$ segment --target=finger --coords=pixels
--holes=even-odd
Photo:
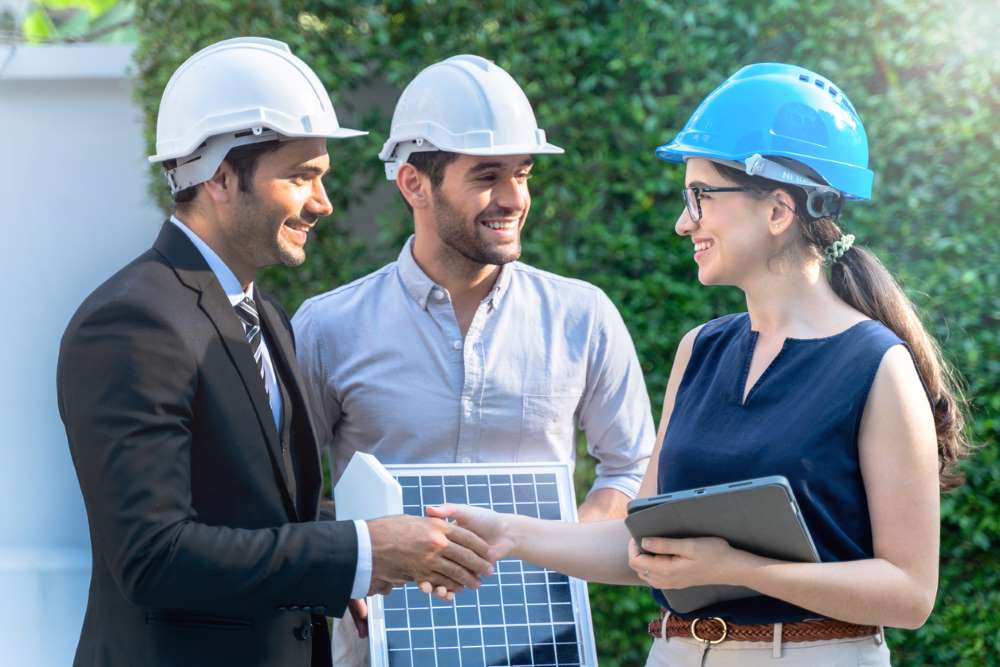
[[[493,546],[491,546],[487,556],[487,560],[492,563],[495,563],[504,557],[511,553],[513,547],[511,541],[504,540]],[[492,567],[487,576],[491,576],[496,569]]]
[[[461,518],[457,507],[448,503],[438,506],[432,506],[430,505],[425,507],[425,512],[427,516],[442,519],[457,519]]]
[[[355,627],[360,638],[368,638],[367,606],[365,601],[353,599],[349,601],[349,608]]]
[[[656,564],[656,557],[647,555],[639,555],[629,561],[629,567],[641,576],[645,572],[650,571]]]
[[[422,581],[418,583],[418,588],[424,593],[429,594],[434,591],[434,586],[431,582],[427,581]]]
[[[630,538],[628,545],[628,553],[630,559],[641,554],[642,553],[638,545],[634,539]]]
[[[353,599],[349,601],[349,607],[352,615],[356,621],[360,620],[364,620],[367,618],[368,612],[366,601],[362,599]]]
[[[481,583],[478,577],[475,573],[470,571],[462,565],[451,560],[442,554],[437,557],[431,566],[434,572],[453,581],[458,583],[460,588],[479,588]],[[454,587],[449,585],[449,589],[454,590],[458,590]]]
[[[492,575],[494,570],[492,564],[487,560],[465,546],[455,542],[452,542],[441,551],[441,555],[459,565],[469,572],[475,577],[484,577]],[[489,547],[482,555],[487,557],[489,553]]]
[[[483,559],[486,558],[490,550],[490,545],[484,540],[473,532],[454,524],[445,524],[442,529],[451,541],[462,546],[471,551]]]
[[[642,539],[642,549],[648,552],[658,554],[678,555],[690,558],[694,545],[691,539],[679,539],[656,537],[647,537]]]
[[[443,588],[452,592],[459,592],[463,590],[467,587],[455,580],[441,574],[434,572],[428,578],[429,589],[427,592],[432,592],[438,588]]]
[[[433,595],[441,599],[449,602],[454,600],[454,593],[450,591],[444,586],[439,586],[434,588]]]
[[[394,586],[392,583],[384,581],[380,581],[375,594],[384,595],[388,595],[393,590]]]

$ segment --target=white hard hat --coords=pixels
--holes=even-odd
[[[562,154],[564,149],[547,143],[544,130],[539,129],[531,105],[517,82],[504,70],[490,61],[474,55],[458,55],[425,68],[407,86],[400,97],[393,116],[390,136],[378,156],[384,161],[387,179],[394,180],[399,166],[406,162],[411,153],[437,150],[481,156],[544,153]]]
[[[209,180],[230,150],[237,146],[284,138],[322,137],[341,138],[363,135],[367,132],[340,127],[329,95],[314,72],[282,42],[264,38],[245,37],[221,41],[199,51],[183,63],[169,79],[161,99],[157,121],[156,154],[148,159],[153,163],[176,159],[178,165],[166,174],[173,193]]]

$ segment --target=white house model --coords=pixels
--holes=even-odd
[[[365,520],[386,516],[403,514],[402,490],[400,485],[373,455],[356,451],[334,489],[334,497],[337,520]]]

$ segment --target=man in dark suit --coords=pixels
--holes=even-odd
[[[465,530],[431,519],[398,515],[366,522],[318,520],[321,473],[316,438],[296,365],[292,332],[283,310],[252,282],[264,265],[301,265],[309,230],[332,209],[321,180],[330,165],[325,140],[362,134],[339,126],[327,94],[310,69],[280,42],[244,37],[215,44],[192,56],[173,76],[164,93],[157,125],[157,162],[163,162],[178,207],[152,247],[95,290],[74,314],[62,340],[58,370],[59,406],[86,505],[93,549],[93,571],[87,611],[75,661],[76,666],[217,665],[330,665],[326,615],[341,616],[348,601],[410,579],[428,580],[455,590],[490,572],[486,543]]]

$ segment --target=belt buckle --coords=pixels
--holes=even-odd
[[[703,642],[706,644],[712,645],[720,643],[726,639],[728,634],[728,627],[726,622],[721,617],[708,617],[706,618],[697,618],[692,620],[690,628],[691,635],[695,640]],[[717,621],[721,624],[722,630],[721,638],[714,640],[705,639],[697,635],[696,626],[701,621],[710,621],[712,620]]]

